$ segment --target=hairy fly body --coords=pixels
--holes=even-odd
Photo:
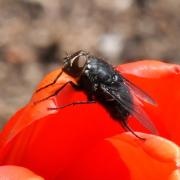
[[[148,117],[139,104],[134,102],[134,99],[137,98],[142,101],[155,105],[155,102],[143,91],[137,87],[132,83],[115,70],[115,68],[103,60],[91,55],[87,52],[83,51],[79,51],[67,57],[64,60],[63,71],[69,75],[77,79],[77,83],[80,88],[85,91],[88,97],[88,102],[75,102],[56,108],[63,108],[70,105],[81,104],[93,103],[97,101],[101,103],[109,112],[113,118],[119,122],[125,130],[132,132],[137,138],[143,139],[136,134],[128,125],[127,120],[129,115],[134,116],[141,124],[152,132],[157,133],[156,129]],[[54,84],[60,75],[60,73],[57,78],[53,82]],[[43,89],[46,87],[44,87],[36,91]],[[73,82],[67,82],[68,84]]]

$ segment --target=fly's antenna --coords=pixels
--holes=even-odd
[[[64,51],[63,54],[65,54],[65,57],[62,59],[64,59],[70,56],[70,53],[68,51]]]
[[[69,54],[66,50],[65,52],[65,55],[68,56],[69,56]]]

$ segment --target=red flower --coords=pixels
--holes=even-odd
[[[99,103],[84,105],[79,105],[68,107],[58,110],[48,110],[49,107],[54,107],[76,101],[84,100],[88,99],[82,91],[78,91],[69,86],[65,87],[58,95],[38,104],[34,105],[34,102],[48,96],[63,85],[70,77],[63,73],[57,83],[35,94],[29,104],[21,110],[15,114],[2,131],[0,138],[0,159],[1,165],[10,164],[22,166],[30,169],[49,180],[62,179],[146,179],[160,179],[180,178],[176,169],[180,160],[178,146],[169,141],[159,137],[145,134],[140,134],[147,139],[145,142],[138,139],[128,133],[124,133],[120,125],[112,119],[107,111]],[[171,140],[180,145],[179,124],[180,116],[179,112],[180,96],[180,66],[163,63],[155,61],[143,61],[119,66],[118,68],[126,77],[154,98],[157,102],[159,106],[155,107],[144,103],[144,109],[152,120],[160,133],[161,136]],[[38,88],[46,85],[54,79],[61,70],[56,70],[49,74],[41,83]],[[130,118],[130,125],[137,131],[148,132],[134,118]]]

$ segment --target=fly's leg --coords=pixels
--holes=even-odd
[[[69,81],[65,83],[62,87],[58,89],[52,94],[44,98],[34,102],[34,104],[37,104],[50,98],[57,95],[67,84],[71,84],[71,86],[75,86],[72,81]]]
[[[125,130],[129,131],[135,136],[141,140],[145,141],[146,139],[139,136],[129,127],[125,120],[123,120],[120,122],[122,126]]]
[[[62,70],[53,81],[53,82],[42,87],[36,90],[35,93],[37,93],[42,90],[56,83],[59,78],[63,72]]]
[[[68,104],[62,105],[64,106],[59,106],[52,108],[48,108],[48,110],[52,110],[61,109],[69,106],[81,104],[90,104],[95,103],[97,102],[92,100],[90,101],[81,101],[73,102]]]

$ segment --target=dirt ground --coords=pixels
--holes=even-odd
[[[62,63],[62,59],[67,53],[71,53],[80,49],[87,50],[99,56],[104,57],[113,64],[118,64],[133,61],[139,59],[160,59],[167,62],[180,63],[180,18],[179,14],[180,4],[180,0],[75,0],[4,0],[0,0],[0,82],[1,86],[0,91],[0,127],[2,127],[3,123],[18,109],[27,103],[36,85],[42,78],[48,72],[59,67]]]

